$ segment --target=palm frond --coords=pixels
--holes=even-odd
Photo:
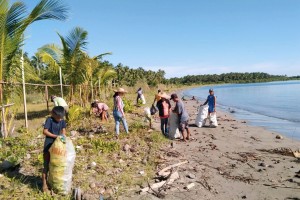
[[[65,36],[65,41],[70,50],[71,55],[74,55],[75,52],[81,50],[85,50],[87,43],[87,38],[88,32],[83,29],[79,27],[75,27],[69,34],[66,38]]]
[[[112,52],[106,52],[108,53],[104,53],[96,56],[91,59],[98,60],[100,60],[98,61],[102,60],[103,57],[107,55],[112,55]]]
[[[6,22],[5,26],[7,33],[8,36],[12,37],[16,32],[21,31],[20,27],[21,28],[25,18],[26,11],[26,7],[24,3],[20,2],[17,2],[13,3],[9,10],[8,10],[6,18]]]
[[[31,24],[32,22],[41,20],[48,19],[60,20],[62,21],[67,19],[68,12],[69,8],[59,0],[41,0],[35,7],[32,11],[27,19],[26,24]]]

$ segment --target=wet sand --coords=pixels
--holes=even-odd
[[[300,147],[300,141],[287,138],[276,139],[277,133],[269,131],[259,127],[248,126],[247,122],[234,119],[229,113],[217,112],[219,126],[216,128],[203,127],[199,128],[194,125],[197,114],[197,107],[201,104],[196,101],[189,100],[184,102],[190,116],[190,124],[191,138],[189,142],[184,142],[176,140],[170,141],[170,145],[161,150],[161,159],[165,161],[158,166],[158,170],[172,164],[187,160],[189,164],[184,164],[174,169],[178,171],[180,178],[160,192],[167,199],[190,199],[192,200],[211,199],[300,199],[300,159],[293,157],[289,149],[296,150]],[[152,194],[148,193],[129,197],[128,199],[158,199]],[[183,188],[192,182],[196,185],[189,190]],[[160,126],[157,121],[156,127]]]

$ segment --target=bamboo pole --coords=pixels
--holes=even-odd
[[[24,83],[14,82],[5,82],[1,81],[0,84],[5,85],[5,84],[10,85],[21,85]],[[29,83],[25,83],[25,85],[36,86],[45,86],[46,84],[41,84]],[[46,85],[50,87],[61,86],[61,84],[48,84]],[[69,87],[72,85],[63,85],[65,87]]]
[[[1,130],[3,138],[6,138],[7,136],[6,124],[5,113],[5,108],[3,104],[2,106],[1,112],[2,116],[2,123]]]
[[[59,72],[60,80],[61,92],[61,96],[63,99],[63,90],[62,77],[62,70],[60,66],[59,68]]]
[[[28,128],[28,124],[27,111],[26,93],[25,80],[24,63],[23,52],[22,50],[21,62],[22,74],[22,78],[23,94],[24,109],[25,121],[25,127]]]
[[[48,87],[49,86],[45,85],[45,98],[47,106],[47,110],[49,113],[49,98],[48,91]]]
[[[82,96],[82,92],[81,85],[79,85],[79,93],[80,101],[80,105],[83,106]]]
[[[101,85],[101,78],[99,76],[98,80],[99,94],[99,101],[101,98],[101,87],[100,89]]]
[[[94,98],[93,87],[92,78],[91,80],[91,99],[93,102]]]

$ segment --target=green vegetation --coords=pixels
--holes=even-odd
[[[300,79],[300,77],[289,77],[285,75],[272,75],[265,73],[259,72],[255,72],[253,73],[228,73],[217,75],[218,74],[206,75],[191,75],[185,76],[181,78],[172,78],[167,81],[169,82],[167,83],[180,85],[181,84],[185,85],[200,84],[211,84],[232,83],[254,83],[259,82],[280,81],[285,81],[289,80]]]

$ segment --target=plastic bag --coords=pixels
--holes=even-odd
[[[172,112],[171,111],[168,124],[169,126],[168,131],[169,129],[168,135],[170,139],[173,139],[180,138],[180,134],[181,136],[178,126],[179,126],[178,121],[179,123],[178,115]]]
[[[199,109],[198,114],[195,121],[195,125],[199,127],[203,127],[205,125],[206,119],[208,115],[208,106],[206,105],[202,106],[200,106]]]
[[[151,121],[152,120],[151,111],[150,113],[150,109],[151,108],[147,107],[145,108],[144,109],[144,114],[146,118],[146,121]]]
[[[150,114],[153,115],[157,112],[157,110],[155,106],[153,104],[150,109]]]
[[[59,136],[54,142],[50,148],[49,150],[50,154],[49,173],[49,182],[53,190],[57,193],[66,195],[71,191],[72,179],[73,165],[74,167],[75,159],[76,155],[74,147],[70,138],[65,138],[65,142],[63,139],[65,137]]]

